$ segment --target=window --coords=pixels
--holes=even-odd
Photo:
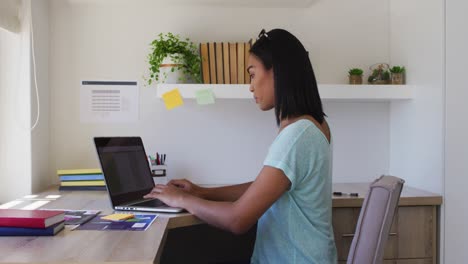
[[[30,128],[31,104],[30,91],[31,87],[30,52],[30,45],[29,30],[22,30],[17,33],[0,28],[0,203],[8,201],[29,193],[31,189],[31,135]]]

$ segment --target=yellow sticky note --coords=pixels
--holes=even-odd
[[[183,105],[184,103],[180,93],[178,89],[177,88],[163,94],[162,97],[166,106],[167,110],[170,110],[176,107]]]
[[[124,220],[134,218],[134,215],[132,214],[112,214],[102,217],[101,218],[101,219],[115,221]]]

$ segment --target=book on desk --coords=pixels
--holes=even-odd
[[[36,228],[14,227],[1,227],[0,225],[0,236],[52,236],[56,234],[63,229],[64,229],[64,222],[61,222],[46,228]]]
[[[46,210],[31,210],[9,209],[0,209],[0,236],[48,236],[54,235],[64,228],[64,211]]]
[[[57,170],[57,174],[60,180],[60,191],[72,191],[81,190],[79,191],[88,190],[106,190],[104,179],[101,169],[93,168],[95,169],[77,169]]]

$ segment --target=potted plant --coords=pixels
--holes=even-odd
[[[394,67],[390,68],[391,76],[391,83],[394,84],[405,84],[405,71],[406,71],[404,66],[392,66]]]
[[[372,74],[370,75],[368,79],[368,83],[373,84],[388,84],[390,81],[390,73],[388,69],[389,68],[388,64],[384,63],[378,63],[380,64],[375,64],[370,67],[371,71],[372,69]]]
[[[353,68],[348,71],[349,77],[349,84],[362,84],[363,81],[362,80],[363,70],[359,68]]]
[[[201,82],[201,60],[198,51],[197,46],[192,43],[188,37],[183,41],[179,35],[175,35],[169,32],[165,34],[161,33],[158,36],[151,44],[152,48],[151,52],[148,56],[149,62],[149,68],[150,74],[147,80],[149,86],[154,82],[159,83],[165,83],[172,74],[173,82],[185,82],[189,81],[199,83]],[[181,73],[178,75],[175,73]]]

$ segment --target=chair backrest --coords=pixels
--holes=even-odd
[[[347,264],[381,264],[383,261],[383,254],[385,246],[387,240],[395,212],[397,208],[400,195],[404,184],[404,180],[393,176],[381,176],[372,183],[363,203],[360,213],[355,233],[347,259]]]

